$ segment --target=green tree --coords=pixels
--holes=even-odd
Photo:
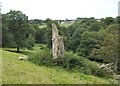
[[[95,22],[90,25],[90,31],[98,31],[101,27],[105,28],[106,24],[105,26],[105,23],[98,21]]]
[[[110,17],[107,17],[104,19],[101,20],[107,24],[107,25],[112,24],[114,24],[115,23],[114,18]]]
[[[46,34],[46,42],[48,47],[51,48],[52,48],[52,29],[47,29]]]
[[[48,18],[44,21],[49,29],[50,28],[52,27],[53,20],[52,20]]]
[[[36,43],[42,43],[46,44],[47,42],[47,32],[48,34],[47,29],[46,27],[44,28],[38,28],[36,31],[35,37],[36,41]]]
[[[14,41],[14,36],[13,35],[9,30],[8,26],[8,22],[6,20],[6,15],[4,14],[2,14],[2,47],[15,47],[16,45],[16,43]]]
[[[104,62],[111,62],[115,64],[117,62],[118,56],[118,27],[120,27],[120,26],[116,25],[118,24],[114,24],[109,26],[104,30],[105,31],[101,33],[105,33],[103,34],[105,35],[101,34],[101,37],[100,36],[99,34],[100,39],[101,38],[103,39],[98,41],[101,41],[98,43],[101,43],[101,46],[99,48],[95,48],[92,50],[91,57],[102,59],[103,59]]]
[[[23,46],[24,45],[26,40],[29,35],[29,31],[33,32],[29,29],[31,29],[31,26],[28,22],[28,17],[20,11],[12,11],[12,10],[6,14],[6,20],[8,24],[9,31],[13,34],[15,43],[16,43],[17,51],[18,52],[19,52],[19,48]]]
[[[120,16],[117,16],[115,19],[115,23],[118,24],[120,24]]]
[[[77,49],[77,53],[81,56],[87,57],[88,55],[89,57],[89,53],[90,54],[92,49],[95,47],[97,35],[97,32],[89,32],[88,31],[84,32],[81,36],[81,38],[80,43]]]
[[[35,40],[33,36],[31,35],[33,34],[29,34],[29,35],[25,42],[26,44],[25,43],[26,46],[25,47],[29,49],[33,49],[32,48],[35,44]]]
[[[62,32],[58,34],[61,34],[63,37],[65,50],[68,50],[69,48],[69,46],[70,42],[69,44],[70,36],[70,31],[69,33],[70,29],[69,28],[64,26],[60,26],[59,31],[60,32]]]
[[[79,28],[75,30],[71,38],[69,44],[70,42],[70,49],[74,51],[75,52],[77,48],[80,44],[80,43],[82,36],[81,36],[84,31],[85,33],[85,28]]]

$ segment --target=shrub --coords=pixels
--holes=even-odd
[[[47,65],[45,66],[49,65],[48,66],[52,64],[52,58],[51,51],[48,49],[44,50],[42,50],[35,52],[33,52],[33,53],[29,55],[29,60],[33,62],[34,63],[38,64],[39,65]]]
[[[66,68],[70,69],[74,69],[76,67],[77,68],[78,67],[82,67],[83,66],[82,63],[82,58],[78,56],[77,55],[72,53],[73,52],[66,52],[64,58],[62,59],[65,59],[64,66]]]
[[[32,53],[29,57],[30,60],[35,63],[39,65],[44,65],[48,67],[49,66],[50,68],[50,66],[54,67],[57,66],[61,68],[63,68],[70,71],[77,71],[81,72],[85,74],[91,74],[97,76],[103,77],[104,75],[104,77],[107,76],[107,77],[109,76],[105,70],[101,69],[97,66],[99,64],[95,62],[92,62],[89,60],[83,57],[80,57],[72,52],[65,52],[65,54],[63,58],[58,58],[54,60],[52,58],[51,50],[47,49],[46,50],[42,50],[37,52]]]

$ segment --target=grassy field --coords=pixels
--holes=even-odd
[[[64,24],[60,24],[60,26],[64,26],[67,27],[71,25],[73,23],[67,23],[69,24],[64,23],[66,24],[62,23]]]
[[[63,26],[67,27],[71,25],[73,23],[67,23],[69,24],[64,23],[62,24],[58,24],[61,26]],[[40,25],[39,28],[44,28],[48,26],[45,25]]]
[[[40,25],[39,28],[44,28],[48,26],[45,25]]]
[[[118,82],[116,81],[111,79],[105,78],[96,77],[91,75],[87,75],[76,72],[69,72],[62,69],[60,69],[56,67],[57,68],[52,68],[43,66],[39,66],[35,64],[32,63],[32,62],[25,60],[21,60],[23,61],[18,60],[19,55],[20,56],[24,56],[28,54],[24,53],[20,54],[14,52],[6,51],[5,50],[7,49],[3,49],[2,52],[2,66],[3,64],[2,71],[2,83],[5,84],[113,84]],[[27,52],[30,53],[30,52],[31,51]]]

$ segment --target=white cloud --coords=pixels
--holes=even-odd
[[[32,18],[47,19],[45,18],[58,19],[72,18],[83,17],[95,17],[97,18],[109,16],[115,17],[119,14],[117,13],[118,9],[118,1],[120,0],[2,0],[2,13],[10,12],[9,11],[10,9],[15,10],[19,10],[23,12],[24,13],[29,16],[30,20]]]

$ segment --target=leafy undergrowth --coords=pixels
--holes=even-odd
[[[89,75],[92,75],[100,77],[113,78],[113,75],[109,73],[104,69],[99,68],[99,63],[91,61],[83,57],[81,57],[72,52],[67,52],[66,50],[63,58],[58,58],[54,60],[53,60],[51,52],[51,50],[47,48],[42,50],[40,49],[30,54],[29,55],[29,61],[30,61],[36,64],[42,66],[53,67],[57,67],[67,70],[65,71],[73,72],[77,72],[75,71]]]
[[[69,72],[62,69],[56,68],[58,67],[52,68],[49,67],[36,65],[29,61],[25,60],[20,60],[22,61],[18,60],[19,55],[20,56],[24,56],[26,55],[15,53],[16,52],[11,52],[3,50],[2,51],[2,82],[4,84],[113,84],[118,82],[116,81],[111,79],[105,78],[99,78],[91,75],[87,75],[76,72]]]

